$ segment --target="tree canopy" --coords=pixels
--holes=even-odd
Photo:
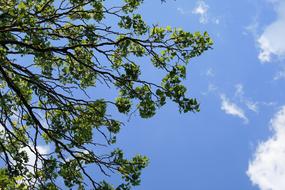
[[[186,77],[186,65],[192,58],[200,55],[212,46],[212,41],[208,34],[198,32],[190,33],[178,28],[164,27],[146,24],[137,10],[144,0],[127,0],[119,1],[95,0],[0,0],[0,148],[2,162],[0,172],[0,189],[58,189],[67,188],[108,190],[115,189],[119,190],[128,189],[140,183],[141,170],[147,166],[148,160],[145,156],[137,155],[132,158],[126,158],[122,150],[115,148],[116,136],[123,124],[121,120],[110,114],[114,109],[128,117],[132,112],[137,112],[141,118],[149,118],[155,115],[157,109],[170,100],[177,104],[180,112],[199,112],[199,104],[195,98],[188,97],[183,81]],[[103,87],[111,88],[116,94],[116,98],[99,97],[90,95],[91,90],[95,94]],[[144,65],[152,65],[151,73],[160,73],[162,77],[158,81],[150,81],[143,71]],[[121,175],[122,179],[120,184],[111,184],[108,180],[108,176],[114,173]],[[40,150],[42,145],[50,146],[48,152]],[[106,178],[97,176],[98,173],[104,174]]]

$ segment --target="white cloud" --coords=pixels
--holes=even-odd
[[[282,59],[285,55],[285,34],[284,36],[285,30],[285,0],[275,0],[270,2],[273,3],[276,8],[277,18],[274,22],[267,26],[264,31],[259,37],[257,41],[260,48],[260,52],[258,58],[259,58],[261,62],[269,62],[272,60],[272,56],[276,56]]]
[[[244,111],[239,107],[228,99],[225,95],[221,95],[220,97],[222,102],[221,103],[221,110],[222,110],[227,114],[241,118],[246,123],[248,123],[249,120],[248,119],[245,115]]]
[[[218,25],[221,22],[219,17],[216,17],[212,15],[209,16],[209,5],[203,0],[198,0],[195,6],[192,10],[192,12],[190,9],[190,11],[181,7],[178,7],[177,10],[181,15],[187,15],[191,14],[191,13],[199,16],[199,21],[201,24],[205,24],[210,23]]]
[[[206,1],[201,0],[199,1],[198,1],[195,8],[193,9],[192,13],[195,14],[199,15],[200,19],[199,17],[199,22],[203,24],[206,24],[208,21],[208,15],[207,15],[209,7],[205,2]]]
[[[27,153],[29,159],[28,164],[28,165],[32,165],[33,166],[35,164],[36,160],[36,156],[28,147],[24,147],[26,148],[21,149]],[[37,150],[39,154],[43,155],[44,156],[50,152],[50,146],[46,145],[40,145],[36,147]],[[39,169],[42,166],[40,161],[38,160],[37,164]],[[28,145],[34,150],[32,151],[35,151],[34,146],[31,144]],[[28,167],[28,169],[31,171],[29,172],[33,172],[33,167]]]
[[[271,121],[271,128],[274,132],[273,136],[266,141],[259,144],[254,155],[254,159],[250,162],[248,167],[247,174],[254,185],[258,185],[261,190],[284,190],[285,188],[285,144],[285,106],[283,106],[281,110],[277,113]]]

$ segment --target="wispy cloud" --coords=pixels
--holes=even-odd
[[[259,111],[258,102],[254,102],[247,100],[245,100],[245,104],[249,110],[250,110],[257,113]]]
[[[208,86],[207,90],[203,92],[201,92],[203,96],[204,95],[205,96],[211,94],[216,94],[216,93],[218,89],[219,88],[215,85],[211,83],[209,83]]]
[[[207,77],[214,77],[215,75],[215,73],[212,68],[208,68],[210,69],[207,69],[206,74]]]
[[[195,7],[192,12],[194,14],[200,15],[199,16],[199,22],[203,24],[206,24],[208,21],[208,15],[209,5],[206,4],[205,1],[201,0],[199,1],[198,1]]]
[[[244,112],[243,109],[242,109],[234,103],[229,100],[223,93],[220,97],[221,99],[221,110],[222,110],[227,114],[237,117],[238,117],[244,121],[246,123],[250,122],[249,121],[247,117],[246,117]]]
[[[264,31],[259,37],[257,40],[260,50],[258,57],[261,62],[269,62],[272,60],[272,56],[276,56],[282,59],[285,55],[285,34],[284,36],[285,30],[285,0],[273,0],[271,1],[276,8],[277,19],[272,23],[266,27]]]
[[[244,95],[244,88],[242,84],[236,84],[235,87],[236,91],[235,89],[235,96],[240,97],[238,98],[242,98]]]
[[[208,90],[209,92],[213,92],[217,90],[219,88],[215,85],[210,83],[208,86]]]
[[[285,68],[283,68],[278,72],[276,73],[273,79],[276,80],[285,79]]]
[[[250,110],[257,113],[259,109],[258,106],[259,103],[258,102],[254,102],[248,98],[244,96],[245,92],[244,91],[244,86],[241,84],[236,84],[235,87],[236,88],[235,93],[235,97],[237,97],[240,101],[242,103]]]
[[[180,7],[177,8],[177,11],[182,15],[188,15],[193,14],[198,16],[199,17],[199,21],[201,24],[205,24],[209,23],[216,24],[216,25],[220,24],[220,18],[209,14],[209,10],[210,6],[203,0],[198,0],[196,3],[195,7],[191,10]]]
[[[189,11],[185,11],[183,8],[179,7],[178,6],[177,10],[179,13],[183,15],[191,13]]]
[[[256,14],[255,15],[252,19],[251,23],[243,28],[246,30],[242,33],[245,35],[251,34],[255,39],[258,39],[259,38],[259,34],[258,31],[260,27],[259,16],[259,11],[256,10]]]
[[[275,115],[271,122],[271,128],[274,132],[273,136],[266,141],[259,144],[255,152],[254,159],[250,162],[248,167],[247,174],[254,185],[258,185],[261,190],[285,190],[285,164],[284,166],[285,160],[285,106],[283,106],[281,110]]]

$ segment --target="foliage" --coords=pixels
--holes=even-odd
[[[1,103],[0,118],[0,145],[1,157],[5,166],[0,171],[0,189],[60,189],[59,180],[63,180],[65,187],[82,189],[89,188],[104,190],[112,189],[123,190],[139,184],[141,171],[147,165],[148,161],[146,157],[138,155],[130,159],[125,158],[122,150],[116,149],[108,153],[101,154],[96,151],[99,146],[110,146],[116,142],[116,135],[120,130],[122,122],[111,116],[110,111],[115,107],[119,113],[127,115],[136,110],[142,118],[149,118],[156,114],[156,109],[164,105],[169,99],[178,104],[180,112],[199,111],[199,104],[194,98],[186,97],[186,87],[181,83],[186,77],[186,65],[192,58],[200,55],[213,44],[207,33],[190,33],[177,28],[154,26],[147,25],[137,10],[144,0],[132,0],[116,1],[116,5],[112,2],[101,0],[0,0],[0,99]],[[105,86],[116,90],[118,96],[113,99],[89,97],[87,91],[99,89],[98,85]],[[112,172],[122,175],[122,182],[116,187],[105,181],[101,181],[87,168],[91,168],[108,176]],[[141,70],[142,64],[153,64],[153,72],[165,73],[159,84],[145,79]],[[51,148],[48,153],[41,151],[40,146],[44,142]]]

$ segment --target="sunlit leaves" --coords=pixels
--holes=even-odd
[[[117,97],[116,100],[116,105],[118,109],[119,112],[124,113],[128,113],[130,111],[131,105],[130,99],[123,97]]]
[[[62,164],[61,163],[59,174],[63,177],[65,185],[68,187],[72,187],[77,184],[80,185],[82,184],[82,176],[80,171],[79,170],[79,162],[78,164],[77,160],[70,160],[66,162]]]
[[[20,184],[16,182],[19,181],[23,180],[23,177],[21,176],[17,176],[13,177],[9,176],[8,171],[5,169],[0,169],[0,189],[12,189],[10,190],[14,189],[23,190],[28,190],[28,186],[24,184]]]
[[[125,4],[122,9],[123,9],[124,12],[129,13],[127,12],[132,12],[136,9],[137,9],[139,5],[144,1],[142,0],[124,0],[125,2]]]
[[[122,150],[118,149],[114,151],[113,150],[112,154],[114,157],[114,162],[121,166],[118,169],[118,170],[122,175],[123,179],[127,182],[126,187],[125,185],[121,185],[122,187],[125,186],[126,189],[130,184],[133,185],[138,185],[140,182],[140,178],[141,170],[147,166],[148,164],[148,158],[144,156],[138,155],[133,158],[130,160],[125,159]]]
[[[135,34],[140,35],[145,34],[147,32],[148,28],[146,24],[142,19],[141,15],[137,14],[134,14],[132,17],[132,18],[129,16],[123,16],[122,15],[121,20],[118,24],[121,28],[128,29],[133,29]]]
[[[199,102],[194,98],[189,98],[190,94],[183,82],[187,78],[186,66],[189,61],[210,48],[213,42],[207,33],[189,32],[169,26],[147,25],[138,10],[143,0],[126,0],[115,2],[100,0],[64,0],[60,1],[48,0],[6,0],[0,0],[0,106],[0,151],[6,164],[4,169],[0,171],[0,188],[9,189],[27,189],[27,183],[29,188],[47,190],[58,190],[58,181],[63,179],[67,188],[110,190],[129,190],[133,186],[139,185],[141,170],[147,166],[148,161],[146,157],[138,155],[131,158],[124,157],[123,151],[118,149],[112,151],[110,145],[116,143],[116,136],[124,125],[117,117],[129,117],[136,112],[142,118],[149,118],[155,115],[158,108],[164,106],[169,99],[177,104],[180,112],[199,112]],[[122,181],[118,184],[107,183],[108,178],[98,179],[90,174],[89,169],[108,175],[114,173],[122,175]],[[43,154],[38,147],[43,142],[50,146],[50,153]],[[111,94],[102,95],[101,90],[111,89]],[[148,80],[150,75],[155,76],[155,81]],[[106,147],[105,152],[97,147]],[[124,115],[117,115],[118,111]],[[31,154],[35,159],[31,159]]]

